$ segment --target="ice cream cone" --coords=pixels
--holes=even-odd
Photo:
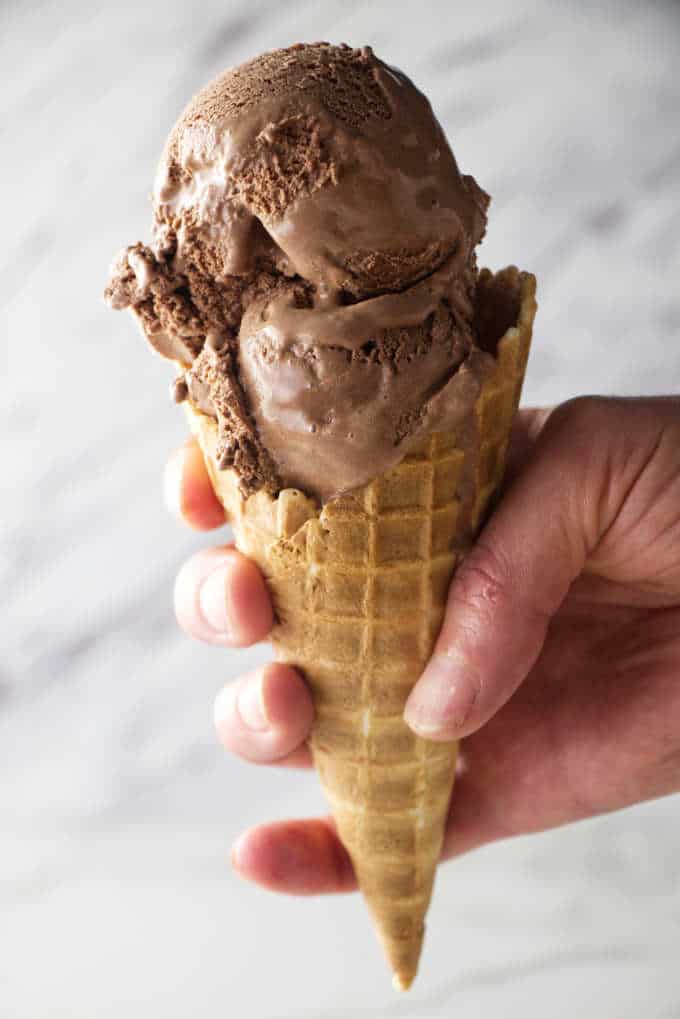
[[[443,618],[448,587],[455,569],[472,544],[502,479],[506,450],[524,376],[535,310],[535,279],[512,268],[493,276],[485,269],[480,275],[478,294],[493,302],[513,299],[520,312],[497,344],[495,368],[481,385],[473,410],[455,433],[428,435],[394,468],[349,495],[329,501],[323,508],[299,491],[287,489],[274,498],[263,490],[243,500],[234,470],[219,470],[216,461],[217,429],[214,421],[186,403],[191,425],[200,442],[213,485],[231,520],[239,549],[258,563],[269,582],[278,618],[272,637],[278,658],[299,667],[311,689],[317,714],[310,740],[311,751],[342,840],[352,858],[358,881],[372,914],[398,989],[408,989],[416,973],[455,772],[457,743],[435,743],[415,736],[402,719],[404,703],[430,654]]]

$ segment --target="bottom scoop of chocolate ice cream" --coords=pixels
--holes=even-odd
[[[225,465],[234,465],[246,490],[296,488],[325,501],[358,487],[396,465],[422,437],[436,431],[454,431],[467,417],[485,379],[495,370],[496,346],[506,331],[518,323],[521,275],[513,267],[492,277],[487,271],[473,281],[455,304],[441,301],[422,323],[389,326],[362,336],[363,304],[330,312],[325,323],[329,343],[312,343],[312,334],[323,327],[316,313],[308,323],[309,308],[298,308],[286,290],[252,303],[242,319],[237,360],[227,367],[228,350],[207,346],[187,374],[187,396],[197,408],[218,420],[221,435],[231,437],[231,445],[224,449]],[[381,303],[382,316],[389,321],[389,305],[396,317],[403,313],[394,297]],[[238,393],[227,380],[231,375],[238,377]],[[287,311],[291,333],[283,329]],[[378,313],[375,308],[368,312],[369,323]]]
[[[442,302],[421,322],[368,329],[368,335],[352,334],[353,311],[367,311],[356,304],[332,313],[352,335],[364,341],[345,346],[340,335],[318,345],[306,338],[306,317],[316,313],[301,309],[294,314],[295,326],[289,337],[274,325],[270,302],[251,307],[243,317],[239,340],[239,376],[257,433],[270,456],[283,485],[316,494],[324,501],[365,483],[396,464],[408,451],[410,442],[435,429],[455,427],[475,399],[486,357],[475,346],[472,330],[450,306]]]

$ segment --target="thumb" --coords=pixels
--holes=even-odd
[[[551,617],[557,611],[598,537],[602,479],[607,473],[602,406],[610,401],[579,399],[562,405],[551,414],[536,443],[528,463],[514,481],[454,577],[449,592],[445,618],[431,659],[406,703],[405,720],[417,734],[430,739],[445,740],[469,736],[498,711],[525,678],[540,654]],[[593,437],[598,434],[599,452],[593,452]]]

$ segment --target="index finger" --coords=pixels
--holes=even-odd
[[[214,492],[200,448],[194,438],[188,438],[182,446],[171,456],[166,465],[164,477],[164,491],[166,504],[173,514],[195,530],[210,530],[226,524],[225,512]]]

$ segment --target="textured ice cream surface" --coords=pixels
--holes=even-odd
[[[428,314],[411,323],[396,310],[392,321],[372,306],[385,298],[375,298],[342,308],[317,311],[302,308],[289,311],[290,329],[281,328],[285,316],[279,311],[275,328],[269,326],[273,300],[265,299],[250,306],[241,322],[239,353],[240,377],[259,437],[273,457],[286,485],[319,495],[324,500],[366,482],[402,457],[412,436],[439,426],[439,404],[444,396],[446,425],[451,423],[457,407],[461,417],[470,401],[462,396],[470,374],[457,371],[474,350],[470,331],[452,307],[440,299]],[[317,341],[310,342],[305,329],[312,314]],[[381,320],[387,323],[381,327],[370,325]]]
[[[114,266],[106,297],[114,307],[132,307],[152,345],[182,369],[176,392],[219,421],[221,466],[237,469],[243,492],[294,486],[324,500],[362,484],[396,463],[425,431],[456,426],[472,404],[494,352],[482,350],[477,335],[475,247],[484,235],[488,199],[471,177],[462,175],[428,101],[401,72],[379,61],[370,50],[318,43],[274,51],[220,76],[192,100],[168,139],[155,182],[152,244],[129,247]]]

